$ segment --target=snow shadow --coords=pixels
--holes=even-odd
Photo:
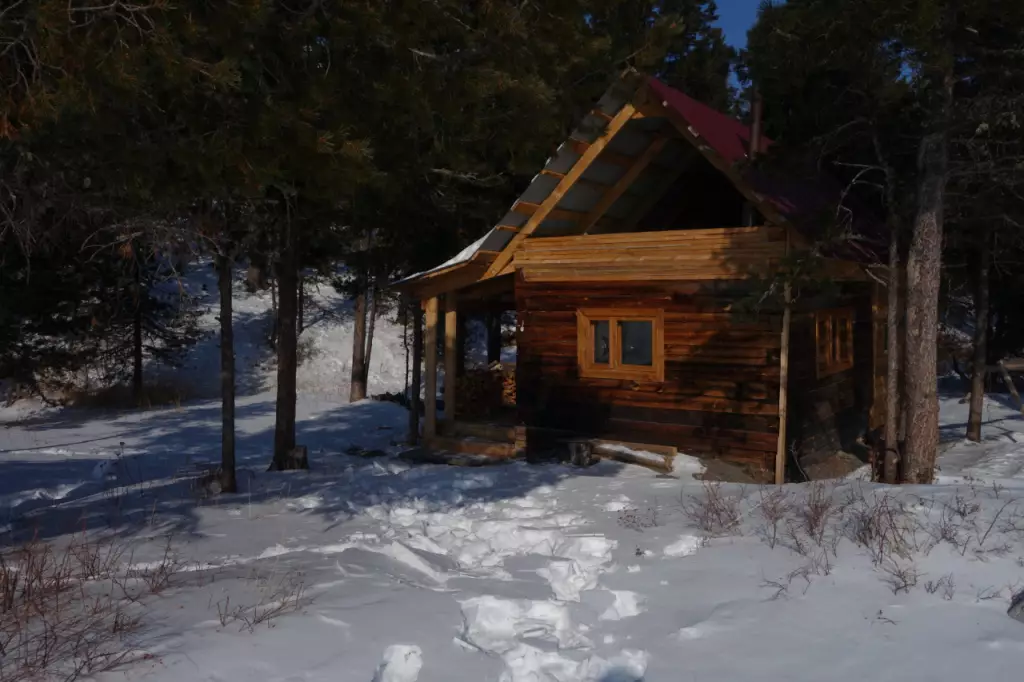
[[[201,514],[206,507],[265,507],[268,514],[286,510],[321,517],[330,528],[376,506],[409,507],[426,511],[520,497],[541,486],[554,486],[569,476],[613,476],[622,466],[606,463],[585,470],[558,464],[527,465],[519,462],[482,468],[464,468],[435,465],[412,465],[397,458],[407,419],[406,410],[390,403],[368,401],[305,415],[297,424],[298,442],[309,447],[311,471],[266,473],[272,455],[274,404],[269,399],[239,405],[236,437],[239,493],[210,496],[187,475],[198,466],[219,464],[220,432],[220,404],[202,404],[131,423],[116,431],[126,446],[107,440],[107,450],[100,454],[67,456],[49,453],[16,452],[5,458],[0,486],[0,500],[7,501],[0,522],[9,526],[0,537],[1,544],[14,544],[31,538],[46,539],[86,529],[104,529],[128,536],[159,531],[186,535],[198,533]],[[350,450],[381,455],[373,458],[345,453]]]

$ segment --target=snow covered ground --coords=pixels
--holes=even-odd
[[[998,402],[988,405],[985,444],[958,441],[963,406],[945,401],[946,442],[937,486],[891,489],[852,479],[817,487],[708,486],[692,478],[700,463],[683,456],[674,477],[607,462],[588,468],[518,464],[482,469],[409,465],[394,456],[406,413],[395,405],[369,402],[332,406],[304,401],[298,439],[311,445],[313,472],[265,474],[272,428],[272,401],[260,395],[243,401],[240,417],[244,493],[214,497],[192,496],[172,475],[187,459],[216,453],[216,405],[206,403],[106,420],[97,415],[48,415],[43,421],[11,424],[3,431],[3,491],[8,507],[8,537],[72,532],[81,528],[116,529],[132,542],[134,566],[159,560],[171,533],[180,572],[148,609],[137,644],[151,657],[104,679],[311,682],[438,682],[451,680],[521,682],[708,680],[855,680],[865,675],[884,680],[1014,679],[1024,655],[1024,625],[1006,617],[1009,595],[1024,586],[1024,419]],[[298,606],[253,627],[227,614],[229,604],[258,609],[292,595]],[[384,452],[369,458],[345,453],[351,446]]]
[[[311,472],[267,473],[273,429],[273,399],[266,371],[238,403],[240,494],[211,496],[180,478],[182,470],[218,456],[219,404],[200,400],[173,409],[115,414],[81,411],[5,412],[0,439],[0,543],[12,545],[33,537],[58,544],[85,529],[129,546],[116,569],[128,577],[172,561],[166,589],[132,606],[141,624],[130,640],[139,652],[134,663],[97,679],[164,682],[649,682],[760,680],[1017,680],[1024,660],[1024,625],[1005,615],[1011,595],[1024,587],[1024,419],[998,396],[987,405],[984,443],[962,441],[967,406],[944,397],[941,472],[936,486],[888,488],[853,477],[830,484],[771,487],[704,484],[699,461],[681,455],[672,476],[607,461],[586,468],[518,463],[478,469],[408,464],[398,457],[407,414],[397,405],[367,401],[344,405],[345,321],[340,318],[321,327],[299,400],[298,441],[310,446]],[[381,364],[372,392],[401,387],[400,330],[384,326]],[[237,314],[261,316],[266,304],[254,296]]]

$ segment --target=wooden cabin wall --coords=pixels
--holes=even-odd
[[[720,457],[758,471],[773,471],[779,424],[778,400],[781,315],[754,317],[729,312],[726,308],[749,293],[737,288],[748,285],[732,282],[531,282],[518,275],[516,283],[518,330],[517,386],[520,418],[529,426],[568,430],[585,435],[642,443],[672,445],[689,454]],[[581,308],[657,308],[665,311],[665,379],[663,383],[581,378],[577,368],[577,309]]]
[[[874,354],[871,287],[867,284],[844,284],[842,290],[827,298],[805,303],[792,317],[790,343],[789,416],[787,427],[787,439],[791,466],[794,455],[798,463],[813,463],[816,458],[832,455],[841,450],[857,454],[856,438],[865,432],[872,402]],[[853,307],[855,312],[853,340],[854,344],[854,364],[851,369],[819,378],[817,374],[814,309]]]

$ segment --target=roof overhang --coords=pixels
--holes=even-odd
[[[771,224],[799,228],[791,231],[795,247],[806,247],[814,240],[800,230],[800,216],[807,217],[809,204],[824,205],[822,195],[836,190],[776,181],[753,169],[749,163],[750,131],[743,123],[714,110],[653,79],[631,70],[623,73],[532,180],[516,202],[492,230],[453,259],[429,271],[413,275],[393,285],[412,295],[433,296],[510,272],[515,254],[525,239],[631,231],[643,214],[676,180],[697,153],[725,176],[745,199]],[[760,151],[765,154],[773,143],[764,136]],[[840,257],[858,260],[843,252]]]

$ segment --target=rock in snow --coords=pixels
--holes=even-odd
[[[375,672],[371,682],[416,682],[422,667],[422,652],[419,646],[411,645],[399,645],[390,645],[385,651],[382,661]]]
[[[1008,610],[1008,615],[1013,618],[1023,623],[1024,623],[1024,590],[1020,590],[1013,598],[1010,606]]]

